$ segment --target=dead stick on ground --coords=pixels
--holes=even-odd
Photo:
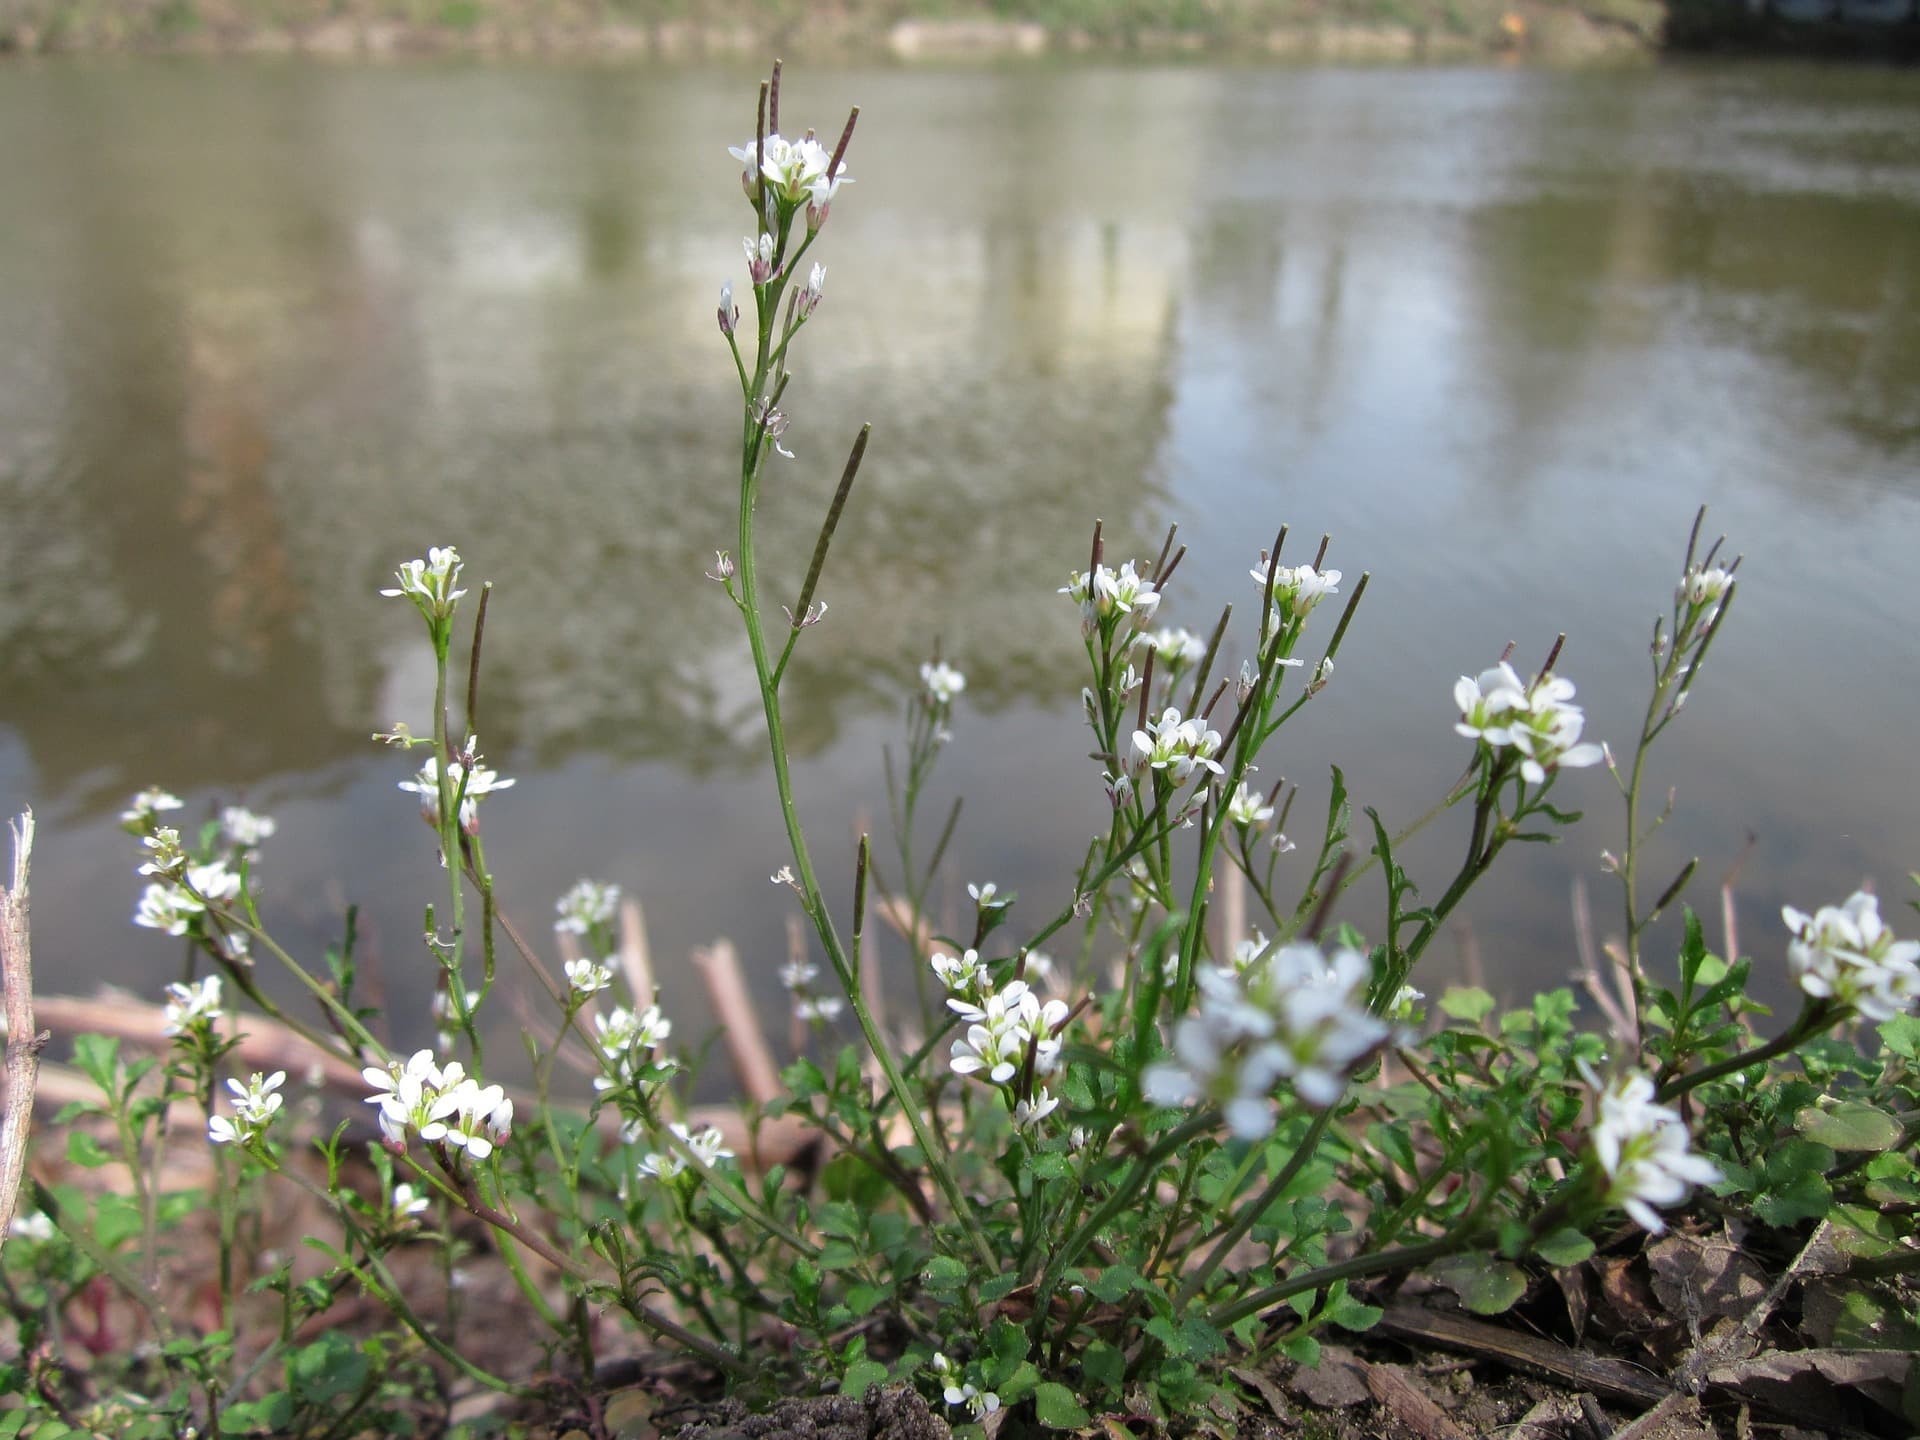
[[[25,1166],[40,1052],[51,1036],[34,1030],[30,945],[28,871],[34,832],[33,813],[28,809],[10,827],[14,851],[11,887],[0,892],[0,973],[3,977],[7,1029],[4,1114],[0,1116],[0,1249],[10,1234]]]

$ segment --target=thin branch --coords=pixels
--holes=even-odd
[[[0,1115],[0,1248],[10,1233],[25,1167],[40,1053],[51,1034],[35,1031],[32,998],[28,873],[34,833],[34,815],[28,809],[9,828],[13,838],[14,854],[11,886],[0,893],[0,972],[4,978],[4,999],[7,1028],[4,1113]]]

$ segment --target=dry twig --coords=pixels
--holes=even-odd
[[[4,998],[7,1027],[4,1112],[0,1116],[0,1249],[10,1233],[25,1167],[40,1053],[51,1035],[34,1029],[30,942],[28,871],[34,833],[33,813],[28,809],[10,827],[14,850],[11,886],[0,893],[0,973],[4,979]]]

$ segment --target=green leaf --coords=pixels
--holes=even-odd
[[[958,1292],[965,1284],[969,1274],[968,1267],[962,1262],[950,1256],[935,1256],[930,1259],[920,1273],[922,1284],[932,1293],[946,1295]]]
[[[801,1059],[781,1072],[782,1082],[795,1100],[805,1100],[826,1090],[826,1079],[822,1071],[811,1060]]]
[[[1364,1332],[1374,1327],[1383,1316],[1384,1311],[1379,1307],[1361,1302],[1347,1293],[1345,1282],[1340,1282],[1331,1288],[1323,1314],[1328,1322],[1342,1329],[1353,1332]]]
[[[827,1202],[818,1206],[814,1213],[814,1223],[827,1236],[851,1240],[864,1239],[866,1228],[864,1216],[851,1205],[841,1202]]]
[[[1121,1392],[1124,1384],[1126,1364],[1123,1353],[1108,1342],[1096,1340],[1089,1344],[1081,1359],[1082,1369],[1087,1379],[1103,1387],[1107,1392],[1117,1395]]]
[[[1310,1334],[1297,1331],[1281,1342],[1280,1348],[1283,1354],[1302,1367],[1313,1368],[1319,1364],[1321,1353],[1320,1342]]]
[[[1037,1419],[1044,1426],[1055,1429],[1076,1429],[1091,1424],[1091,1415],[1080,1404],[1073,1392],[1065,1386],[1054,1382],[1046,1382],[1037,1386],[1034,1395]]]
[[[864,1318],[871,1315],[893,1293],[890,1286],[861,1284],[850,1286],[847,1291],[846,1304],[856,1318]]]
[[[119,1046],[119,1039],[95,1034],[83,1034],[75,1037],[73,1047],[75,1064],[110,1098],[114,1098],[114,1082]]]
[[[1479,987],[1449,987],[1438,1000],[1439,1009],[1450,1018],[1477,1025],[1494,1009],[1496,1001],[1490,993]]]
[[[840,1392],[843,1396],[863,1397],[872,1386],[885,1383],[888,1377],[887,1367],[877,1361],[863,1358],[850,1363],[841,1381]]]
[[[1591,1257],[1595,1250],[1593,1242],[1578,1230],[1570,1227],[1564,1227],[1547,1234],[1534,1247],[1534,1253],[1556,1268],[1574,1265]]]
[[[1756,1198],[1753,1203],[1754,1212],[1764,1223],[1781,1229],[1803,1220],[1822,1218],[1827,1214],[1832,1202],[1831,1190],[1824,1176],[1818,1173],[1806,1172]]]
[[[103,1149],[92,1134],[83,1130],[75,1130],[68,1133],[67,1154],[69,1162],[84,1168],[92,1169],[114,1163],[114,1157]]]
[[[1894,1055],[1908,1059],[1920,1058],[1920,1017],[1903,1013],[1882,1022],[1878,1028],[1883,1046]]]
[[[1070,1178],[1073,1172],[1072,1163],[1067,1155],[1057,1152],[1045,1152],[1033,1156],[1028,1167],[1032,1175],[1038,1180],[1056,1180]]]
[[[1022,1361],[1010,1374],[999,1380],[991,1387],[1000,1397],[1004,1405],[1010,1406],[1018,1403],[1034,1392],[1040,1382],[1039,1370],[1030,1362]]]
[[[1901,1141],[1903,1128],[1893,1116],[1871,1105],[1858,1101],[1845,1101],[1830,1107],[1810,1106],[1798,1111],[1794,1121],[1795,1129],[1808,1139],[1836,1151],[1882,1152],[1894,1149]]]
[[[1116,1303],[1135,1289],[1144,1287],[1145,1283],[1138,1271],[1127,1265],[1114,1265],[1104,1269],[1088,1283],[1087,1288],[1098,1299],[1107,1303]]]
[[[292,1398],[287,1392],[275,1392],[257,1401],[237,1402],[228,1406],[219,1416],[219,1428],[222,1434],[284,1433],[292,1420],[293,1410]]]
[[[1503,1313],[1523,1296],[1527,1287],[1527,1277],[1517,1266],[1482,1255],[1459,1255],[1442,1260],[1429,1267],[1427,1273],[1437,1283],[1454,1292],[1465,1308],[1476,1314],[1491,1315]]]

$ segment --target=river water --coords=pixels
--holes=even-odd
[[[789,444],[761,518],[777,595],[789,598],[852,433],[870,419],[875,436],[788,690],[801,793],[825,872],[844,896],[858,817],[885,827],[880,760],[919,662],[939,646],[970,678],[934,792],[968,795],[944,906],[972,879],[1022,891],[1014,932],[1054,911],[1105,802],[1078,718],[1080,643],[1061,586],[1102,516],[1117,560],[1177,521],[1191,550],[1164,616],[1202,630],[1229,598],[1250,624],[1256,552],[1283,520],[1372,583],[1330,687],[1283,736],[1262,772],[1303,786],[1290,829],[1308,839],[1334,764],[1394,824],[1423,811],[1462,765],[1449,687],[1514,641],[1533,664],[1562,629],[1593,737],[1624,744],[1644,706],[1648,626],[1667,601],[1695,506],[1746,555],[1737,612],[1653,774],[1679,801],[1650,869],[1702,857],[1701,903],[1736,860],[1742,940],[1770,977],[1783,963],[1778,906],[1835,902],[1867,877],[1901,899],[1920,856],[1915,623],[1920,590],[1920,73],[1753,67],[1600,72],[1033,68],[792,72],[788,128],[864,115],[823,249],[828,297],[797,353]],[[114,818],[133,789],[164,784],[200,814],[237,800],[278,817],[262,869],[269,921],[312,956],[359,900],[367,950],[412,1034],[431,983],[419,918],[442,884],[399,757],[368,740],[396,719],[426,727],[432,668],[410,608],[375,596],[396,562],[451,542],[495,585],[480,733],[515,788],[487,803],[486,837],[506,907],[538,934],[555,896],[582,874],[613,879],[645,902],[667,1002],[694,1036],[705,1024],[687,948],[730,935],[771,1008],[791,897],[767,881],[785,857],[743,638],[707,567],[730,540],[737,391],[712,316],[749,218],[726,147],[751,134],[753,76],[728,70],[118,61],[8,66],[0,80],[0,780],[0,804],[38,808],[35,932],[42,988],[73,993],[110,981],[150,995],[180,971],[178,943],[132,927],[135,853]],[[1604,932],[1618,907],[1598,855],[1620,844],[1619,800],[1597,768],[1562,786],[1589,817],[1562,847],[1530,847],[1487,884],[1430,979],[1474,968],[1507,994],[1564,979],[1573,963],[1570,886],[1585,876]],[[1436,895],[1464,837],[1441,824],[1410,857]]]

